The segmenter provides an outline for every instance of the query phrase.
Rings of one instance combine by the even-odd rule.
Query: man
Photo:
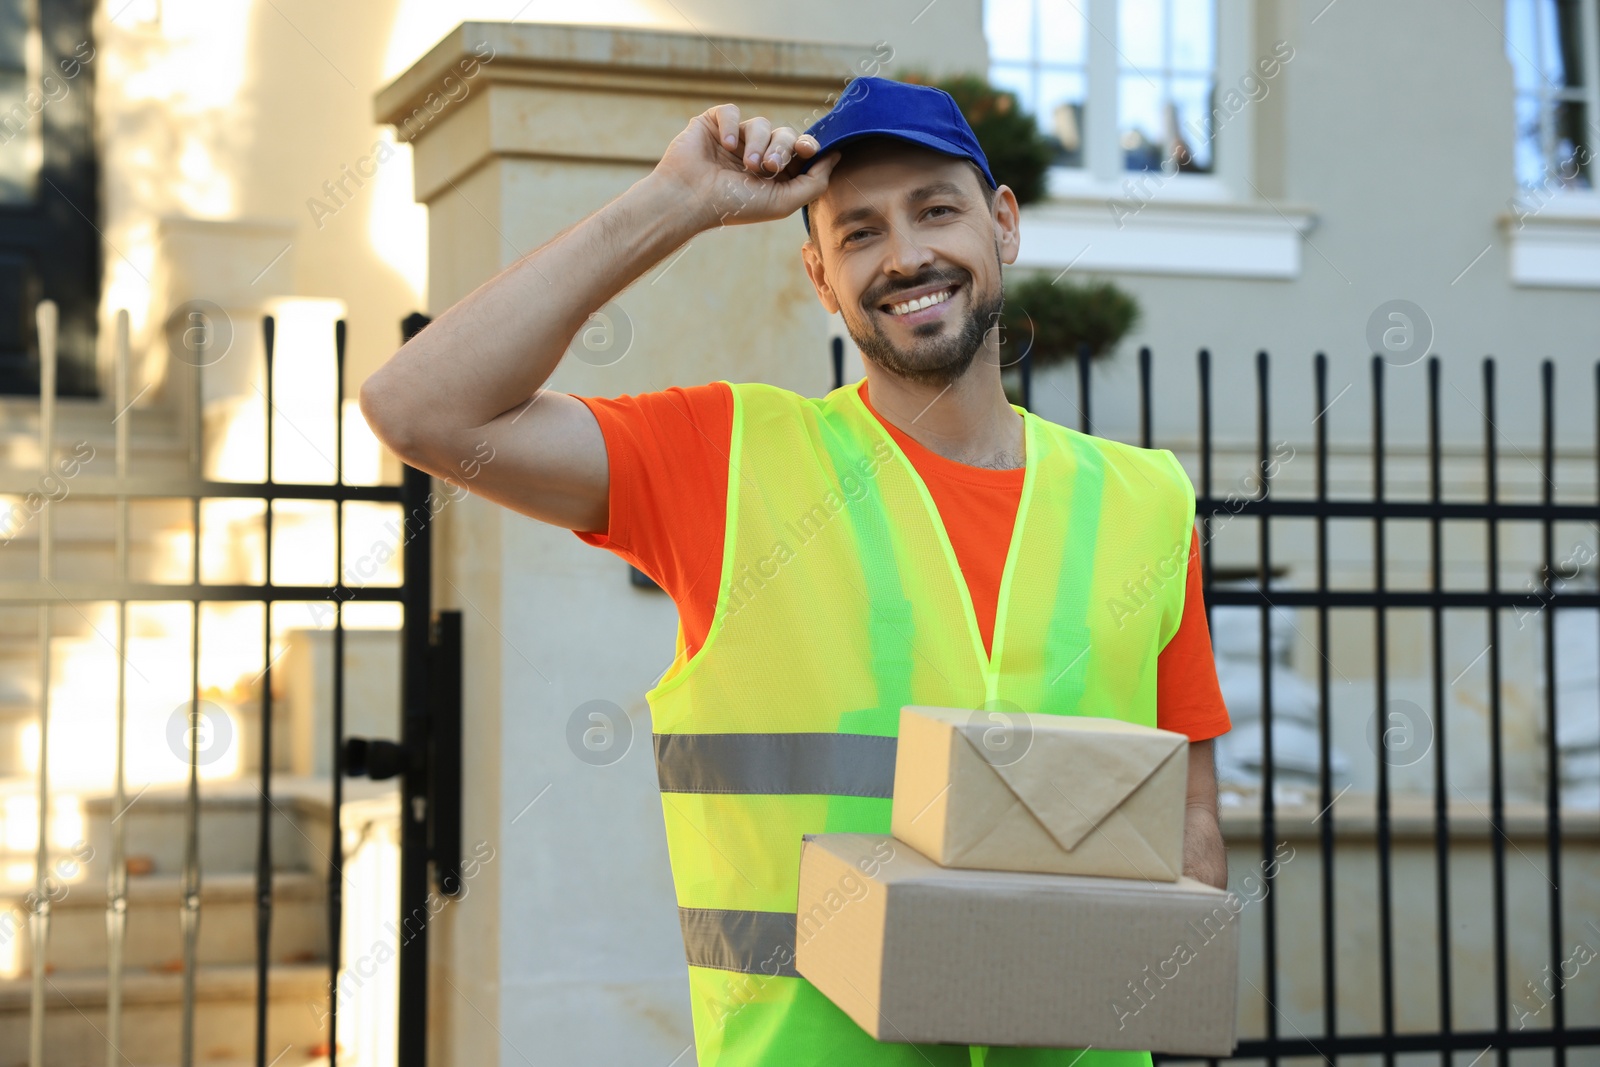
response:
[[[898,710],[907,703],[967,707],[1003,726],[1015,710],[1114,717],[1184,731],[1191,737],[1184,871],[1217,887],[1226,884],[1210,739],[1227,730],[1198,588],[1193,488],[1172,454],[1095,438],[1051,424],[1006,403],[999,372],[1001,266],[1017,257],[1020,215],[1011,189],[996,184],[966,120],[943,91],[863,77],[804,135],[722,104],[692,119],[648,177],[448,309],[364,384],[361,407],[379,437],[409,463],[443,476],[487,443],[497,457],[469,484],[474,492],[617,552],[660,582],[680,607],[679,658],[649,695],[668,843],[688,959],[694,1028],[700,1067],[963,1064],[1137,1067],[1148,1053],[878,1044],[794,971],[798,859],[803,833],[888,831]],[[766,385],[717,383],[607,400],[539,390],[588,316],[702,230],[786,218],[800,207],[807,228],[803,264],[825,309],[839,312],[866,360],[866,379],[814,400]]]

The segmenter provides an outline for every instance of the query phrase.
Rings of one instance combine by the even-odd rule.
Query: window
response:
[[[1054,167],[1109,176],[1115,172],[1158,170],[1169,158],[1168,171],[1211,175],[1215,169],[1215,138],[1212,126],[1219,51],[1215,0],[985,0],[985,30],[991,58],[990,79],[995,85],[1015,93],[1023,107],[1036,115],[1042,131],[1055,145]],[[1094,140],[1087,129],[1099,118],[1116,125],[1116,142]],[[1099,18],[1091,25],[1091,11],[1111,13],[1115,3],[1114,26]]]
[[[1513,159],[1519,187],[1552,191],[1593,191],[1594,125],[1600,106],[1596,93],[1596,45],[1600,43],[1600,30],[1596,21],[1597,0],[1506,0],[1506,44],[1514,79],[1516,136]]]
[[[92,112],[95,51],[89,32],[94,0],[0,0],[0,393],[36,394],[39,387],[39,360],[34,315],[39,300],[51,299],[58,305],[58,394],[72,396],[95,396],[95,342],[100,283],[100,245]]]

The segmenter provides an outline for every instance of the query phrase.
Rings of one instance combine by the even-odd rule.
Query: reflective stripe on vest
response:
[[[795,913],[680,908],[680,920],[688,961],[692,965],[750,974],[797,977],[793,962],[796,939],[797,918]]]
[[[669,734],[653,735],[660,788],[663,792],[749,794],[825,794],[886,798],[892,795],[897,738],[843,733]]]
[[[766,385],[735,385],[726,530],[718,603],[705,643],[688,663],[678,662],[648,695],[671,865],[688,959],[698,1055],[702,1067],[841,1062],[876,1064],[945,1063],[950,1047],[878,1044],[792,970],[801,837],[810,832],[889,832],[898,712],[906,703],[1112,717],[1155,725],[1156,655],[1179,626],[1194,513],[1193,489],[1173,454],[1091,437],[1023,413],[1026,474],[997,604],[992,655],[985,650],[965,582],[926,485],[858,395],[859,382],[814,400]],[[1111,1067],[1094,1052],[1078,1067]]]

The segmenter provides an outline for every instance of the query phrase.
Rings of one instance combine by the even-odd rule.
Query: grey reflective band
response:
[[[679,908],[687,961],[690,965],[768,976],[799,977],[795,967],[796,916],[792,913],[686,908]]]
[[[671,793],[760,794],[820,794],[882,798],[892,798],[897,738],[843,733],[661,733],[653,734],[660,790]]]

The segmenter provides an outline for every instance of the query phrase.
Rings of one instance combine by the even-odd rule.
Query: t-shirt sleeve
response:
[[[1157,726],[1161,728],[1186,734],[1193,741],[1205,740],[1226,733],[1232,725],[1220,690],[1202,593],[1198,533],[1192,531],[1184,606],[1178,630],[1158,654]]]
[[[702,643],[714,611],[721,568],[733,410],[732,392],[725,382],[615,397],[578,397],[596,417],[605,440],[609,475],[609,516],[606,530],[573,532],[586,543],[611,551],[654,580],[677,604],[687,640],[693,648]]]

